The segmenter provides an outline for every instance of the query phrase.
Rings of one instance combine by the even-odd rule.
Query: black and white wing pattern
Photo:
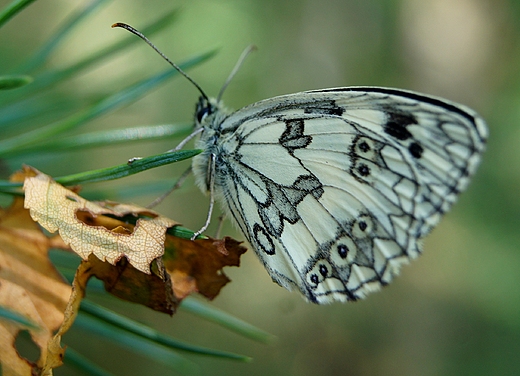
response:
[[[218,103],[201,100],[197,113],[197,125],[203,128],[198,146],[205,151],[193,159],[193,171],[203,191],[210,191],[211,183],[215,197],[244,234],[274,281],[288,289],[297,289],[310,301],[316,303],[356,300],[390,282],[403,264],[421,254],[420,241],[450,208],[476,171],[485,147],[487,128],[484,121],[471,109],[441,99],[401,90],[371,87],[352,87],[311,91],[277,97],[258,102],[229,114]]]

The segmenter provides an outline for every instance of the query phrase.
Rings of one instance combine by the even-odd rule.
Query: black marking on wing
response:
[[[288,149],[291,154],[295,149],[304,148],[308,146],[312,141],[312,137],[304,135],[304,119],[295,119],[293,120],[286,120],[285,122],[286,126],[285,130],[279,139],[280,144],[287,149]]]
[[[419,142],[415,141],[417,142],[413,142],[409,145],[408,149],[413,157],[417,159],[421,158],[422,154],[424,151],[423,147],[421,146]]]
[[[384,110],[388,114],[388,118],[386,122],[383,126],[384,131],[389,135],[401,141],[404,141],[413,137],[409,130],[408,131],[407,126],[418,123],[417,120],[413,114],[404,112],[396,112],[396,109],[389,108]]]
[[[342,116],[345,110],[343,107],[337,105],[334,100],[322,100],[315,103],[307,103],[304,108],[304,113],[309,114],[313,114],[325,116]]]
[[[393,95],[400,97],[407,98],[420,102],[429,103],[429,104],[443,108],[451,112],[454,112],[464,117],[474,124],[476,121],[475,117],[471,114],[465,111],[459,107],[443,100],[413,92],[402,90],[389,88],[375,87],[344,87],[342,88],[337,88],[307,91],[307,93],[346,92],[358,92],[362,93],[367,92],[372,92],[384,94]]]
[[[287,187],[279,185],[268,179],[263,178],[267,188],[267,193],[268,199],[266,203],[258,203],[258,213],[268,233],[276,237],[280,237],[283,232],[284,226],[284,221],[294,224],[301,219],[298,213],[297,207],[300,202],[309,194],[316,198],[320,198],[324,191],[321,183],[314,175],[300,175],[292,185]]]
[[[266,233],[265,229],[260,226],[259,224],[255,223],[253,227],[253,235],[256,242],[261,248],[262,252],[263,252],[269,255],[275,255],[275,247],[273,242],[270,236]]]

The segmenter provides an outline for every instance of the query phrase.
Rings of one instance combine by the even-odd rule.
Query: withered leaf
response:
[[[0,305],[18,313],[38,324],[39,329],[29,328],[24,328],[17,324],[4,320],[0,320],[0,360],[4,374],[29,375],[38,373],[44,363],[47,356],[47,342],[51,339],[54,332],[63,321],[63,313],[71,292],[71,288],[62,278],[48,259],[48,249],[60,243],[45,236],[31,218],[28,211],[23,208],[23,199],[17,197],[7,210],[0,209]],[[28,329],[32,340],[40,350],[40,358],[33,363],[16,352],[15,341],[21,329]]]
[[[210,239],[192,241],[165,234],[167,230],[178,224],[148,209],[110,202],[89,202],[73,191],[60,186],[49,177],[33,169],[27,168],[25,172],[25,207],[29,209],[31,217],[50,232],[59,232],[62,242],[47,238],[38,232],[43,241],[63,247],[67,245],[84,259],[77,271],[68,305],[64,307],[64,297],[69,297],[70,289],[66,284],[67,294],[61,294],[59,320],[55,320],[54,327],[64,318],[63,323],[54,337],[50,340],[50,331],[46,336],[48,347],[44,347],[45,341],[41,342],[42,358],[46,360],[42,374],[51,374],[53,368],[61,365],[64,351],[60,344],[62,335],[70,328],[77,314],[81,300],[85,294],[86,283],[91,276],[95,276],[103,281],[108,292],[123,299],[145,305],[155,310],[172,314],[182,299],[192,293],[197,292],[212,300],[229,281],[222,269],[226,266],[238,266],[240,257],[247,249],[229,237],[222,240]],[[24,210],[26,218],[24,222],[38,228]]]
[[[36,176],[27,178],[24,183],[25,197],[25,207],[30,209],[31,217],[50,232],[58,231],[63,240],[81,257],[86,260],[91,253],[103,261],[107,261],[113,265],[125,256],[133,267],[145,273],[150,274],[150,263],[163,254],[164,250],[165,233],[168,228],[174,226],[175,222],[148,209],[127,205],[89,202],[72,191],[67,189],[53,181],[49,176],[36,171]],[[126,215],[134,215],[138,217],[135,227],[116,220]]]
[[[83,262],[84,275],[95,276],[104,282],[105,289],[112,294],[122,299],[132,302],[141,304],[158,311],[169,314],[173,314],[180,301],[174,296],[170,277],[165,271],[160,258],[154,262],[151,274],[145,274],[132,267],[125,259],[122,259],[114,266],[102,261],[91,255],[88,260]]]
[[[239,258],[247,249],[239,244],[242,243],[229,237],[222,239],[209,239],[192,241],[167,235],[165,253],[163,259],[166,269],[171,276],[175,297],[181,299],[194,292],[198,292],[209,299],[215,298],[223,286],[231,280],[223,273],[222,268],[226,266],[239,266]]]

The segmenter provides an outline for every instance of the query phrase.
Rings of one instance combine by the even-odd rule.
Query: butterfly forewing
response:
[[[227,116],[218,114],[199,124],[204,128],[199,146],[206,150],[194,159],[194,172],[201,186],[209,180],[207,174],[214,173],[214,194],[225,210],[243,232],[274,281],[289,289],[297,288],[310,301],[320,303],[358,299],[390,282],[401,266],[420,253],[419,240],[428,233],[455,201],[459,192],[464,190],[477,167],[484,148],[488,130],[482,119],[470,109],[447,101],[410,92],[383,88],[355,87],[312,91],[277,97],[252,104]],[[215,169],[207,168],[210,154],[215,154]]]

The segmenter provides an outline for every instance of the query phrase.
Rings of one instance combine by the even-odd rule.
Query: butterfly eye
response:
[[[196,105],[195,116],[198,123],[200,124],[206,116],[213,113],[214,112],[214,108],[207,98],[201,96],[198,101]]]
[[[207,106],[197,111],[197,120],[200,124],[204,118],[211,113],[211,107]]]

